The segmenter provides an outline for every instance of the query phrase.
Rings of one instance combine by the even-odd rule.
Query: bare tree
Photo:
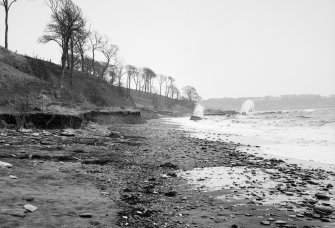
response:
[[[140,83],[140,91],[145,92],[146,92],[146,85],[147,81],[146,76],[143,69],[145,68],[141,68],[140,75],[141,78]]]
[[[143,71],[144,87],[145,92],[151,92],[152,80],[152,79],[156,77],[156,75],[154,71],[147,67],[145,67],[141,70]]]
[[[135,74],[139,73],[138,72],[136,67],[132,65],[128,65],[126,66],[127,76],[127,85],[128,93],[130,93],[131,85],[131,78],[133,78]]]
[[[84,30],[80,33],[77,33],[75,37],[75,42],[74,51],[77,56],[79,56],[76,58],[80,59],[81,69],[82,72],[86,72],[85,67],[85,54],[88,50],[89,49],[87,44],[90,31]]]
[[[184,94],[188,100],[194,103],[200,100],[201,98],[194,87],[190,86],[187,86],[182,89]]]
[[[176,93],[176,99],[179,100],[181,92],[180,91],[176,86],[175,95]]]
[[[174,99],[175,94],[176,96],[177,101],[179,98],[180,92],[178,88],[177,89],[176,85],[172,85],[171,90],[171,98]]]
[[[117,75],[116,73],[117,69],[115,65],[114,65],[110,68],[112,69],[108,72],[109,76],[109,83],[114,86],[116,81]]]
[[[9,15],[9,11],[11,7],[17,0],[11,0],[13,1],[7,0],[0,0],[0,6],[1,4],[4,8],[5,12],[5,49],[9,50],[8,49],[8,31],[9,27],[8,23]]]
[[[110,74],[112,77],[110,81],[110,84],[111,82],[113,86],[114,85],[118,86],[119,89],[119,91],[122,85],[122,81],[123,77],[127,72],[123,63],[123,60],[117,59],[116,59],[115,63],[112,67],[112,75]]]
[[[160,97],[162,93],[162,87],[165,82],[166,82],[167,78],[167,77],[163,75],[160,75],[158,76],[159,90]]]
[[[125,74],[122,74],[122,70],[124,69],[120,69],[119,74],[116,75],[117,83],[118,88],[120,89],[122,87],[123,83],[122,84],[123,75]]]
[[[166,81],[166,92],[165,90],[166,97],[169,97],[169,95],[171,92],[172,87],[175,81],[175,79],[173,77],[169,76]]]
[[[96,31],[92,31],[94,32],[90,33],[89,40],[90,40],[92,55],[92,61],[93,71],[93,75],[96,75],[95,64],[94,65],[95,59],[95,55],[96,51],[100,51],[104,48],[105,44],[105,43],[102,36]]]
[[[86,72],[93,75],[93,65],[92,58],[91,58],[87,56],[85,56],[84,60],[84,64],[85,72]],[[94,62],[94,66],[96,74],[97,75],[101,75],[101,73],[103,70],[105,66],[105,63],[97,61]]]
[[[100,50],[105,57],[106,59],[106,64],[102,72],[101,77],[102,78],[104,77],[106,70],[110,67],[110,63],[112,58],[116,59],[119,50],[118,46],[114,45],[115,44],[110,44],[108,40],[107,41],[106,39],[105,44]]]
[[[141,72],[141,70],[137,68],[136,69],[132,75],[133,80],[135,84],[135,90],[138,90],[140,93],[142,81]]]
[[[56,42],[61,46],[62,50],[62,55],[61,59],[62,67],[62,72],[60,81],[60,85],[62,85],[63,79],[65,74],[66,64],[68,63],[69,68],[69,49],[72,55],[74,46],[73,38],[76,33],[80,33],[84,28],[86,24],[86,22],[83,17],[81,9],[70,0],[47,0],[46,2],[50,9],[52,13],[51,18],[51,22],[47,26],[46,30],[46,34],[40,38],[40,42],[45,43],[52,41]]]

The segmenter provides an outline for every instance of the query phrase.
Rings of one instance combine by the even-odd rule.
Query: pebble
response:
[[[275,224],[280,225],[288,224],[286,223],[288,222],[281,220],[277,220],[276,222],[275,220]]]
[[[332,222],[330,219],[326,218],[321,218],[321,221],[324,222]]]
[[[12,164],[5,162],[0,161],[0,167],[8,168],[12,168]]]
[[[317,193],[316,195],[315,193],[315,197],[320,200],[330,200],[330,197],[325,195],[321,193]]]
[[[269,221],[261,221],[261,224],[264,225],[271,225],[271,222]]]
[[[112,138],[123,138],[123,137],[120,132],[115,131],[111,131],[108,136]]]
[[[82,213],[78,215],[80,216],[78,217],[87,218],[92,218],[93,217],[91,213]]]
[[[331,184],[329,184],[325,187],[328,189],[333,188],[333,185]]]
[[[101,224],[99,221],[89,221],[90,224],[94,226],[97,226]]]
[[[61,136],[71,137],[75,136],[75,133],[73,131],[67,130],[65,130],[61,132],[60,135]]]
[[[169,197],[174,197],[178,194],[177,193],[176,191],[169,191],[171,192],[166,192],[165,195]]]
[[[30,204],[26,204],[25,206],[24,204],[24,207],[27,211],[32,212],[36,211],[37,209],[37,207]]]
[[[313,209],[315,213],[322,214],[330,215],[331,214],[335,211],[334,210],[332,207],[328,206],[327,206],[318,205],[313,208]]]

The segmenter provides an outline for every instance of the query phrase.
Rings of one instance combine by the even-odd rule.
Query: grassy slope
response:
[[[129,97],[121,94],[127,94],[124,88],[119,89],[88,74],[80,72],[74,72],[72,86],[70,83],[70,72],[66,72],[64,82],[64,86],[61,90],[57,90],[61,73],[61,67],[57,64],[17,54],[6,50],[0,46],[0,111],[12,111],[14,110],[27,111],[37,108],[43,110],[51,104],[56,104],[62,106],[67,106],[79,108],[91,108],[99,106],[118,107],[138,107],[150,109],[172,111],[185,113],[191,110],[191,105],[151,94],[140,93],[132,90]]]

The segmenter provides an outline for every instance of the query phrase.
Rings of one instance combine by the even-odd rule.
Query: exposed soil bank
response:
[[[85,112],[77,115],[71,114],[51,113],[47,112],[41,112],[13,113],[0,113],[0,128],[27,128],[50,129],[60,129],[71,128],[76,129],[80,128],[84,121],[90,121],[102,124],[108,124],[131,123],[138,123],[143,122],[142,116],[140,111],[134,110],[111,111],[105,110],[95,110],[93,111]]]
[[[5,127],[14,127],[33,128],[31,127],[42,129],[57,129],[72,128],[76,129],[80,127],[83,121],[82,117],[74,115],[68,115],[51,113],[38,112],[34,113],[24,113],[4,114],[0,114],[0,128],[2,124],[4,128]]]
[[[334,178],[334,173],[321,170],[305,170],[277,159],[265,159],[241,152],[238,145],[192,138],[188,137],[188,132],[178,130],[176,126],[165,124],[162,120],[156,119],[144,124],[129,125],[125,124],[106,126],[95,124],[86,125],[70,134],[57,130],[44,131],[40,130],[26,131],[0,130],[0,161],[12,164],[12,168],[0,167],[0,220],[3,227],[181,227],[262,227],[261,222],[270,223],[270,227],[334,227],[334,215],[322,209],[316,210],[315,205],[321,204],[331,209],[335,191],[330,185],[325,187],[329,177]],[[256,182],[248,183],[245,189],[238,181],[232,188],[206,192],[201,187],[197,188],[186,181],[183,172],[202,167],[225,167],[242,169],[249,173],[257,175],[259,169],[266,171],[266,178],[278,181],[282,184],[266,190]],[[267,203],[267,196],[270,192],[274,195],[293,195],[297,200],[272,205]],[[37,211],[29,212],[22,207],[28,203],[37,207]],[[226,175],[236,178],[241,175],[238,171]],[[319,192],[319,195],[309,193],[305,188]]]

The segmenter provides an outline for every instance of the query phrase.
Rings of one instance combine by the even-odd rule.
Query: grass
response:
[[[118,88],[89,74],[77,71],[73,73],[72,85],[70,82],[70,72],[66,70],[62,90],[58,86],[62,70],[60,65],[27,56],[20,55],[6,50],[0,46],[0,110],[9,109],[22,110],[22,106],[27,106],[23,109],[45,109],[49,104],[58,104],[61,106],[68,106],[84,108],[105,107],[122,107],[126,108],[133,107],[139,107],[151,109],[189,112],[192,105],[182,102],[152,94],[140,93],[131,89],[130,97],[125,88]]]

